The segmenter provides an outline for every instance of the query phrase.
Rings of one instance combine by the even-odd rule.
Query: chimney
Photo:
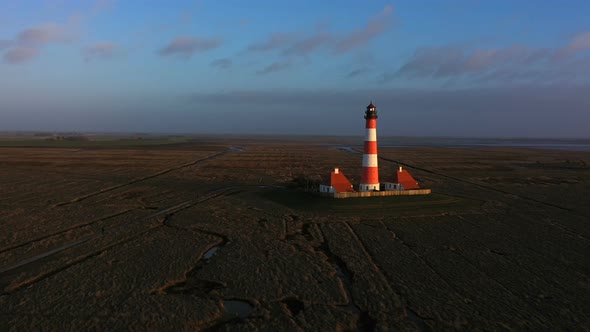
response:
[[[399,166],[399,172],[403,171],[402,170],[402,166]]]
[[[335,174],[339,174],[339,168],[334,168],[334,172]]]

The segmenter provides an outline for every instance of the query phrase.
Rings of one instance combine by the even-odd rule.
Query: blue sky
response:
[[[386,135],[429,136],[542,137],[589,137],[590,113],[590,3],[586,1],[427,1],[233,1],[42,0],[38,1],[4,1],[0,3],[0,130],[49,130],[295,134],[362,135],[364,106],[373,98],[380,112],[379,132]]]

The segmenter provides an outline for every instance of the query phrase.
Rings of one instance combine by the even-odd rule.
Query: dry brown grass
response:
[[[556,330],[589,329],[590,323],[586,302],[590,295],[590,265],[587,259],[590,211],[584,198],[590,194],[590,153],[515,149],[380,148],[381,181],[386,181],[401,162],[424,187],[433,188],[433,196],[402,198],[397,197],[336,202],[259,185],[286,185],[299,176],[326,179],[332,167],[339,167],[354,184],[359,182],[361,157],[335,148],[292,142],[258,144],[254,139],[208,145],[190,144],[121,149],[0,148],[0,268],[31,261],[1,273],[0,330],[223,329],[262,330],[419,329]],[[198,163],[193,162],[218,154],[220,145],[246,145],[246,151],[229,153]],[[79,245],[67,247],[81,239],[89,239]]]

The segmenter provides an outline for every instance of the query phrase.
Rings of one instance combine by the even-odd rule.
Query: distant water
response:
[[[439,143],[423,144],[396,144],[380,143],[379,146],[384,147],[418,147],[422,146],[431,147],[497,147],[516,147],[540,149],[557,150],[580,151],[585,151],[590,152],[590,144],[542,144],[508,143],[477,143],[455,144],[443,144]]]
[[[475,146],[490,146],[519,147],[532,148],[543,149],[558,150],[581,151],[590,151],[590,144],[523,144],[515,143],[513,144],[500,144],[496,145],[490,144],[481,144]]]
[[[569,140],[545,139],[486,139],[464,138],[423,138],[401,137],[385,137],[379,139],[379,147],[470,147],[474,148],[481,147],[515,147],[541,149],[554,150],[581,151],[590,152],[590,140],[586,139],[581,139],[577,140],[573,139]]]

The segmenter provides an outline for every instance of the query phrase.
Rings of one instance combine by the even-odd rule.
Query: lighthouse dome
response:
[[[365,113],[365,119],[377,119],[377,114],[376,107],[373,103],[372,100],[371,102],[367,107]]]

